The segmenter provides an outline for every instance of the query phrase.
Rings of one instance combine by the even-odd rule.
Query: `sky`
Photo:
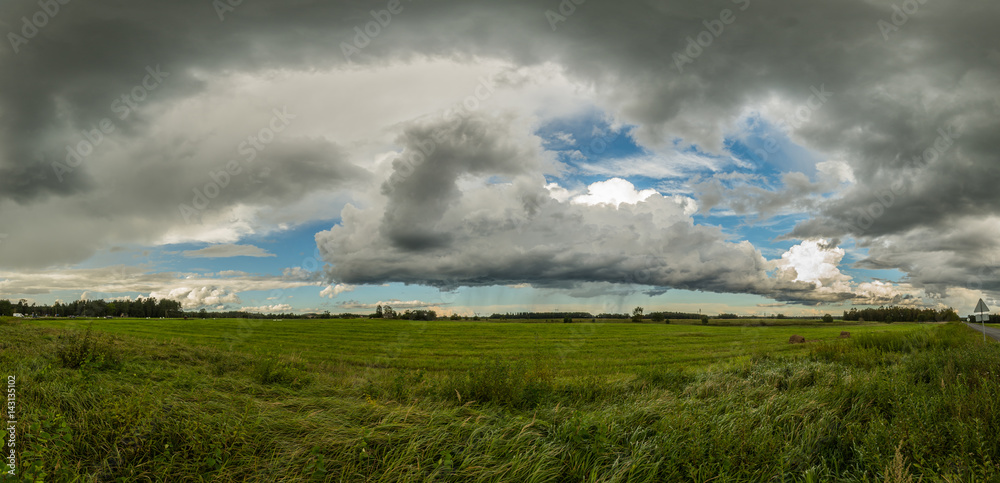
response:
[[[12,0],[0,4],[0,297],[35,302],[151,297],[177,299],[186,310],[370,313],[379,305],[465,315],[529,311],[628,312],[633,308],[708,313],[818,315],[871,305],[949,306],[970,314],[979,297],[996,306],[1000,287],[1000,29],[1000,3],[991,0],[671,1],[348,1],[178,0],[167,2]]]

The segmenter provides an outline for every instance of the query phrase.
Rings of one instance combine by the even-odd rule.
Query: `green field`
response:
[[[805,321],[712,321],[711,325],[666,324],[357,320],[52,320],[7,320],[0,324],[0,369],[17,379],[19,475],[51,481],[909,481],[988,481],[1000,478],[1000,349],[960,324],[825,324]],[[793,333],[815,342],[789,345]],[[851,331],[851,339],[838,339],[841,330]]]
[[[742,321],[750,326],[735,325],[739,321],[714,321],[706,327],[694,320],[684,324],[578,323],[569,324],[516,321],[493,322],[465,321],[338,320],[206,319],[172,320],[143,319],[92,320],[94,329],[113,334],[137,336],[181,343],[300,358],[306,361],[336,367],[370,367],[448,371],[472,369],[484,357],[537,361],[564,376],[630,374],[649,367],[686,368],[735,363],[757,354],[783,355],[806,354],[809,347],[787,343],[794,333],[810,339],[836,339],[843,329],[854,333],[913,330],[913,325],[824,325],[813,322],[796,326],[794,320],[764,322],[783,322],[781,326],[760,326],[760,321]],[[29,324],[81,330],[92,323],[76,319],[53,319]]]

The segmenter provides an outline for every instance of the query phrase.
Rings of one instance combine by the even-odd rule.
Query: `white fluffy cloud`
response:
[[[795,280],[814,283],[817,287],[828,286],[848,281],[850,277],[840,272],[839,265],[845,254],[845,250],[841,248],[827,245],[828,241],[824,240],[806,240],[792,247],[782,255],[781,259],[776,263],[778,267],[784,270],[794,270],[796,274]]]
[[[289,304],[275,304],[273,305],[253,306],[243,307],[239,310],[252,313],[279,313],[292,311],[292,306]]]
[[[320,291],[320,297],[335,298],[342,293],[352,291],[356,288],[352,285],[344,284],[335,284],[327,287]]]
[[[112,299],[128,293],[137,293],[141,296],[173,299],[181,302],[183,307],[195,309],[203,307],[240,303],[239,293],[249,291],[275,291],[279,293],[299,287],[316,286],[319,282],[306,278],[252,275],[237,271],[209,274],[151,271],[142,267],[119,266],[91,269],[69,269],[58,271],[0,271],[0,293],[24,295],[41,294],[64,291],[77,291],[84,287],[82,298],[93,298]]]
[[[229,304],[241,304],[238,294],[228,291],[227,289],[213,286],[191,287],[184,286],[171,289],[166,292],[151,292],[149,296],[160,299],[164,298],[179,301],[183,309],[195,309],[207,306],[219,307]]]
[[[657,193],[655,189],[636,190],[633,184],[626,180],[617,177],[602,181],[596,182],[588,186],[588,193],[572,197],[572,203],[591,205],[606,204],[616,207],[623,203],[634,204],[643,201]]]

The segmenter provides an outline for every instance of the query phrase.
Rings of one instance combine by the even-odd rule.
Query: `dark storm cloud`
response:
[[[108,117],[128,140],[154,138],[145,149],[153,160],[136,168],[133,180],[158,172],[185,188],[204,176],[154,168],[187,158],[205,174],[215,161],[179,156],[177,148],[155,155],[152,147],[172,144],[148,131],[154,120],[148,110],[136,109],[127,120],[119,120],[112,104],[142,85],[150,67],[170,72],[143,102],[165,104],[193,96],[204,90],[204,74],[269,69],[322,69],[347,63],[371,67],[427,55],[461,59],[500,58],[522,66],[553,62],[573,77],[595,87],[603,107],[637,126],[636,139],[650,147],[692,143],[713,154],[722,151],[724,135],[747,110],[771,106],[797,141],[849,163],[858,182],[827,200],[794,206],[815,211],[816,217],[797,226],[790,237],[854,237],[879,248],[867,263],[900,268],[922,279],[934,265],[900,251],[916,234],[934,239],[955,219],[995,217],[1000,211],[999,170],[1000,132],[1000,31],[995,28],[1000,4],[990,1],[935,0],[898,2],[911,12],[902,19],[889,1],[802,2],[798,1],[585,2],[555,25],[546,10],[558,11],[559,2],[403,2],[404,9],[347,59],[343,50],[388,2],[243,2],[221,20],[209,1],[142,3],[119,1],[69,2],[24,44],[0,51],[0,209],[9,210],[57,197],[83,201],[80,207],[98,209],[91,199],[109,188],[87,163],[56,177],[50,163],[66,158],[66,148]],[[483,219],[487,231],[467,231],[446,220],[459,199],[456,174],[481,174],[475,147],[443,144],[432,166],[388,188],[386,209],[366,224],[390,244],[396,280],[443,285],[474,283],[457,258],[430,274],[425,267],[407,266],[406,252],[424,254],[458,245],[489,251],[483,235],[510,218]],[[523,252],[482,282],[622,281],[628,243],[611,235],[585,250],[565,249],[566,237],[543,236],[545,226],[559,226],[580,237],[623,222],[602,218],[598,224],[584,208],[553,204],[530,183],[545,181],[489,159],[489,170],[515,179],[506,198],[521,204],[505,207],[548,222],[527,231],[540,248]],[[711,290],[762,293],[759,257],[747,252],[742,262],[734,259],[732,246],[706,241],[690,246],[699,263],[671,263],[653,270],[656,285],[685,286],[689,267],[699,266],[696,286]],[[315,183],[306,189],[361,175],[334,161],[337,148],[308,140],[303,146],[274,145],[295,160],[274,168],[263,199],[286,199],[299,182]],[[0,8],[0,31],[15,32],[41,8],[37,2],[4,2]],[[258,171],[235,183],[219,204],[234,203],[258,193],[248,188]],[[989,240],[947,245],[957,259],[991,250]],[[380,278],[351,267],[341,247],[334,250],[348,279]],[[786,205],[763,192],[744,206],[769,211]],[[184,199],[175,190],[145,202],[174,208]],[[677,246],[707,236],[700,227],[683,227]],[[483,146],[503,159],[524,158],[515,147]],[[969,263],[958,263],[954,281],[969,275]],[[713,269],[715,255],[738,270]],[[101,240],[74,247],[82,257]],[[816,92],[830,92],[821,103]],[[412,148],[413,138],[399,140]]]
[[[872,175],[930,147],[935,129],[956,118],[972,117],[965,126],[968,149],[985,154],[996,146],[985,130],[992,126],[996,105],[980,101],[993,98],[998,63],[989,56],[1000,37],[990,21],[999,7],[989,2],[974,2],[955,9],[949,1],[928,1],[886,41],[877,22],[892,18],[891,2],[738,2],[587,2],[553,30],[544,12],[559,5],[505,2],[504,6],[472,2],[403,3],[404,9],[351,62],[365,62],[416,54],[473,54],[513,58],[525,64],[555,60],[574,74],[596,82],[604,96],[622,110],[627,119],[640,124],[641,138],[666,142],[676,135],[710,149],[719,146],[726,123],[747,105],[774,94],[805,103],[813,87],[825,86],[836,95],[797,133],[819,148],[847,150],[857,171]],[[180,2],[135,6],[128,2],[104,2],[65,5],[29,43],[5,54],[1,88],[7,170],[46,174],[33,157],[44,134],[55,125],[84,129],[108,115],[109,103],[139,84],[147,66],[160,65],[173,75],[158,94],[162,100],[196,91],[200,84],[191,71],[251,70],[270,67],[315,68],[346,62],[340,44],[353,42],[356,27],[364,27],[380,4],[355,2],[242,3],[221,22],[210,2]],[[30,16],[40,8],[31,2],[6,2],[2,12],[6,28],[16,32],[21,16]],[[71,189],[49,177],[11,189],[7,196],[29,197],[38,193]],[[688,41],[721,26],[710,45],[692,50]],[[691,59],[690,63],[678,62],[675,53]]]
[[[526,139],[502,134],[510,131],[506,118],[492,119],[476,116],[465,119],[457,117],[442,124],[432,123],[416,125],[407,130],[397,139],[397,143],[405,147],[405,152],[393,161],[393,175],[382,185],[382,192],[389,198],[380,231],[396,246],[405,250],[422,250],[436,248],[447,248],[451,240],[450,233],[435,226],[448,208],[460,195],[457,183],[460,174],[479,175],[522,175],[535,166],[523,166],[536,155],[537,146],[522,144]]]
[[[330,64],[329,56],[321,53],[320,45],[336,42],[335,38],[364,13],[359,6],[298,4],[291,8],[281,3],[257,4],[247,2],[221,22],[209,1],[184,1],[137,3],[121,1],[71,2],[60,7],[25,45],[9,39],[0,51],[0,181],[1,196],[24,202],[45,194],[68,195],[96,187],[85,169],[72,171],[61,181],[54,174],[50,163],[67,158],[65,146],[83,139],[81,132],[90,130],[104,119],[112,119],[118,130],[139,135],[146,121],[141,110],[128,107],[181,98],[199,91],[203,84],[194,74],[198,71],[253,70],[272,67],[315,68]],[[42,8],[37,2],[4,2],[0,7],[0,30],[23,37],[23,18],[34,18]],[[167,74],[160,85],[141,94],[148,68],[159,69]],[[122,101],[136,92],[143,100]],[[120,119],[127,108],[130,116]],[[69,134],[54,140],[52,135]]]

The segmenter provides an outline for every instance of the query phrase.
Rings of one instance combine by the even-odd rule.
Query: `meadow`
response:
[[[662,324],[363,320],[255,320],[219,319],[7,320],[0,323],[0,370],[17,379],[19,477],[55,481],[913,481],[991,481],[1000,477],[1000,349],[961,324],[824,324],[812,321],[723,321]],[[793,333],[815,342],[789,345]],[[843,329],[852,333],[849,339],[837,338]]]

